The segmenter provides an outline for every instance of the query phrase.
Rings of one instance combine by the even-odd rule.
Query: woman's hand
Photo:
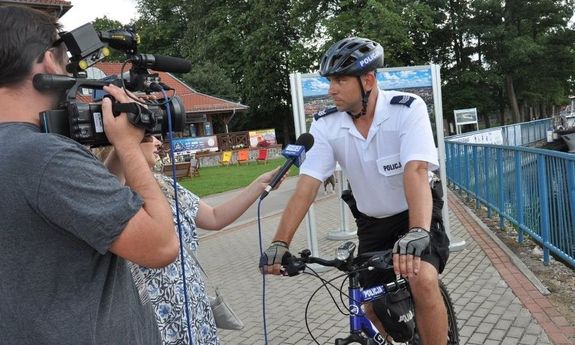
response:
[[[260,184],[265,188],[272,181],[274,177],[279,171],[281,167],[278,167],[273,170],[267,172],[259,176],[256,180],[259,184]],[[273,189],[273,190],[277,189],[289,174],[289,169],[282,177],[280,181]]]

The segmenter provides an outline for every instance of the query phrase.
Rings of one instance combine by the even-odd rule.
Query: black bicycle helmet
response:
[[[356,37],[351,37],[340,40],[330,47],[324,55],[320,64],[320,75],[324,77],[342,75],[361,76],[367,72],[375,70],[383,66],[384,58],[384,51],[382,46],[378,43],[368,39]]]

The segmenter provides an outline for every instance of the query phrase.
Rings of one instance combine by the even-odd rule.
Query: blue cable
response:
[[[264,344],[266,345],[268,344],[267,333],[266,310],[265,294],[266,290],[266,274],[262,274],[262,312],[263,316],[264,338]],[[263,246],[261,226],[260,210],[261,206],[262,199],[259,199],[257,209],[258,234],[260,254],[260,258],[263,254]]]
[[[179,208],[177,184],[174,154],[174,148],[172,139],[172,123],[170,107],[167,95],[164,89],[158,84],[164,97],[168,119],[168,138],[170,146],[170,159],[172,163],[172,174],[174,193],[174,197],[176,213],[176,218],[178,230],[179,238],[180,261],[182,272],[185,311],[187,326],[187,331],[190,343],[192,339],[191,332],[191,325],[189,313],[189,307],[186,278],[184,257],[183,238],[179,214]]]

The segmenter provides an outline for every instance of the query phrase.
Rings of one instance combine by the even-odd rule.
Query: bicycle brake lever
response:
[[[299,274],[303,271],[304,271],[306,266],[304,262],[300,259],[294,256],[293,256],[288,259],[287,260],[287,264],[283,265],[282,266],[281,270],[281,274],[285,276],[294,276]]]
[[[388,270],[393,268],[393,264],[390,260],[390,256],[388,255],[378,255],[371,257],[365,264],[366,266],[370,266],[378,270]]]

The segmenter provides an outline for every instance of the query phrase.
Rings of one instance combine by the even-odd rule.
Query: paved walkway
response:
[[[500,246],[498,239],[486,232],[486,228],[460,201],[453,193],[449,194],[451,235],[467,242],[464,250],[452,253],[442,279],[447,285],[456,308],[462,344],[513,344],[530,345],[537,344],[574,345],[568,340],[575,338],[575,331],[555,309],[542,292],[546,290],[513,254]],[[257,214],[254,206],[241,220],[219,232],[201,231],[199,257],[210,277],[210,282],[218,285],[227,299],[246,325],[242,331],[219,331],[224,345],[239,345],[264,344],[262,313],[262,278],[257,269],[259,255]],[[300,275],[295,277],[266,277],[266,307],[268,344],[315,344],[307,330],[304,318],[307,312],[309,328],[319,344],[333,344],[335,338],[344,335],[348,329],[348,318],[339,313],[324,288],[307,304],[310,297],[321,284],[316,278],[308,275]],[[340,242],[326,239],[329,232],[340,228],[339,200],[334,194],[324,195],[320,192],[321,198],[314,203],[320,256],[331,257]],[[282,209],[297,180],[291,177],[285,181],[281,189],[272,193],[264,202],[261,224],[261,232],[265,246],[269,243],[277,226]],[[308,247],[305,228],[302,224],[291,245],[293,252]],[[229,197],[228,193],[204,199],[212,206]],[[331,270],[321,273],[325,279],[337,277],[339,271]],[[334,296],[339,302],[339,296],[334,289]]]

